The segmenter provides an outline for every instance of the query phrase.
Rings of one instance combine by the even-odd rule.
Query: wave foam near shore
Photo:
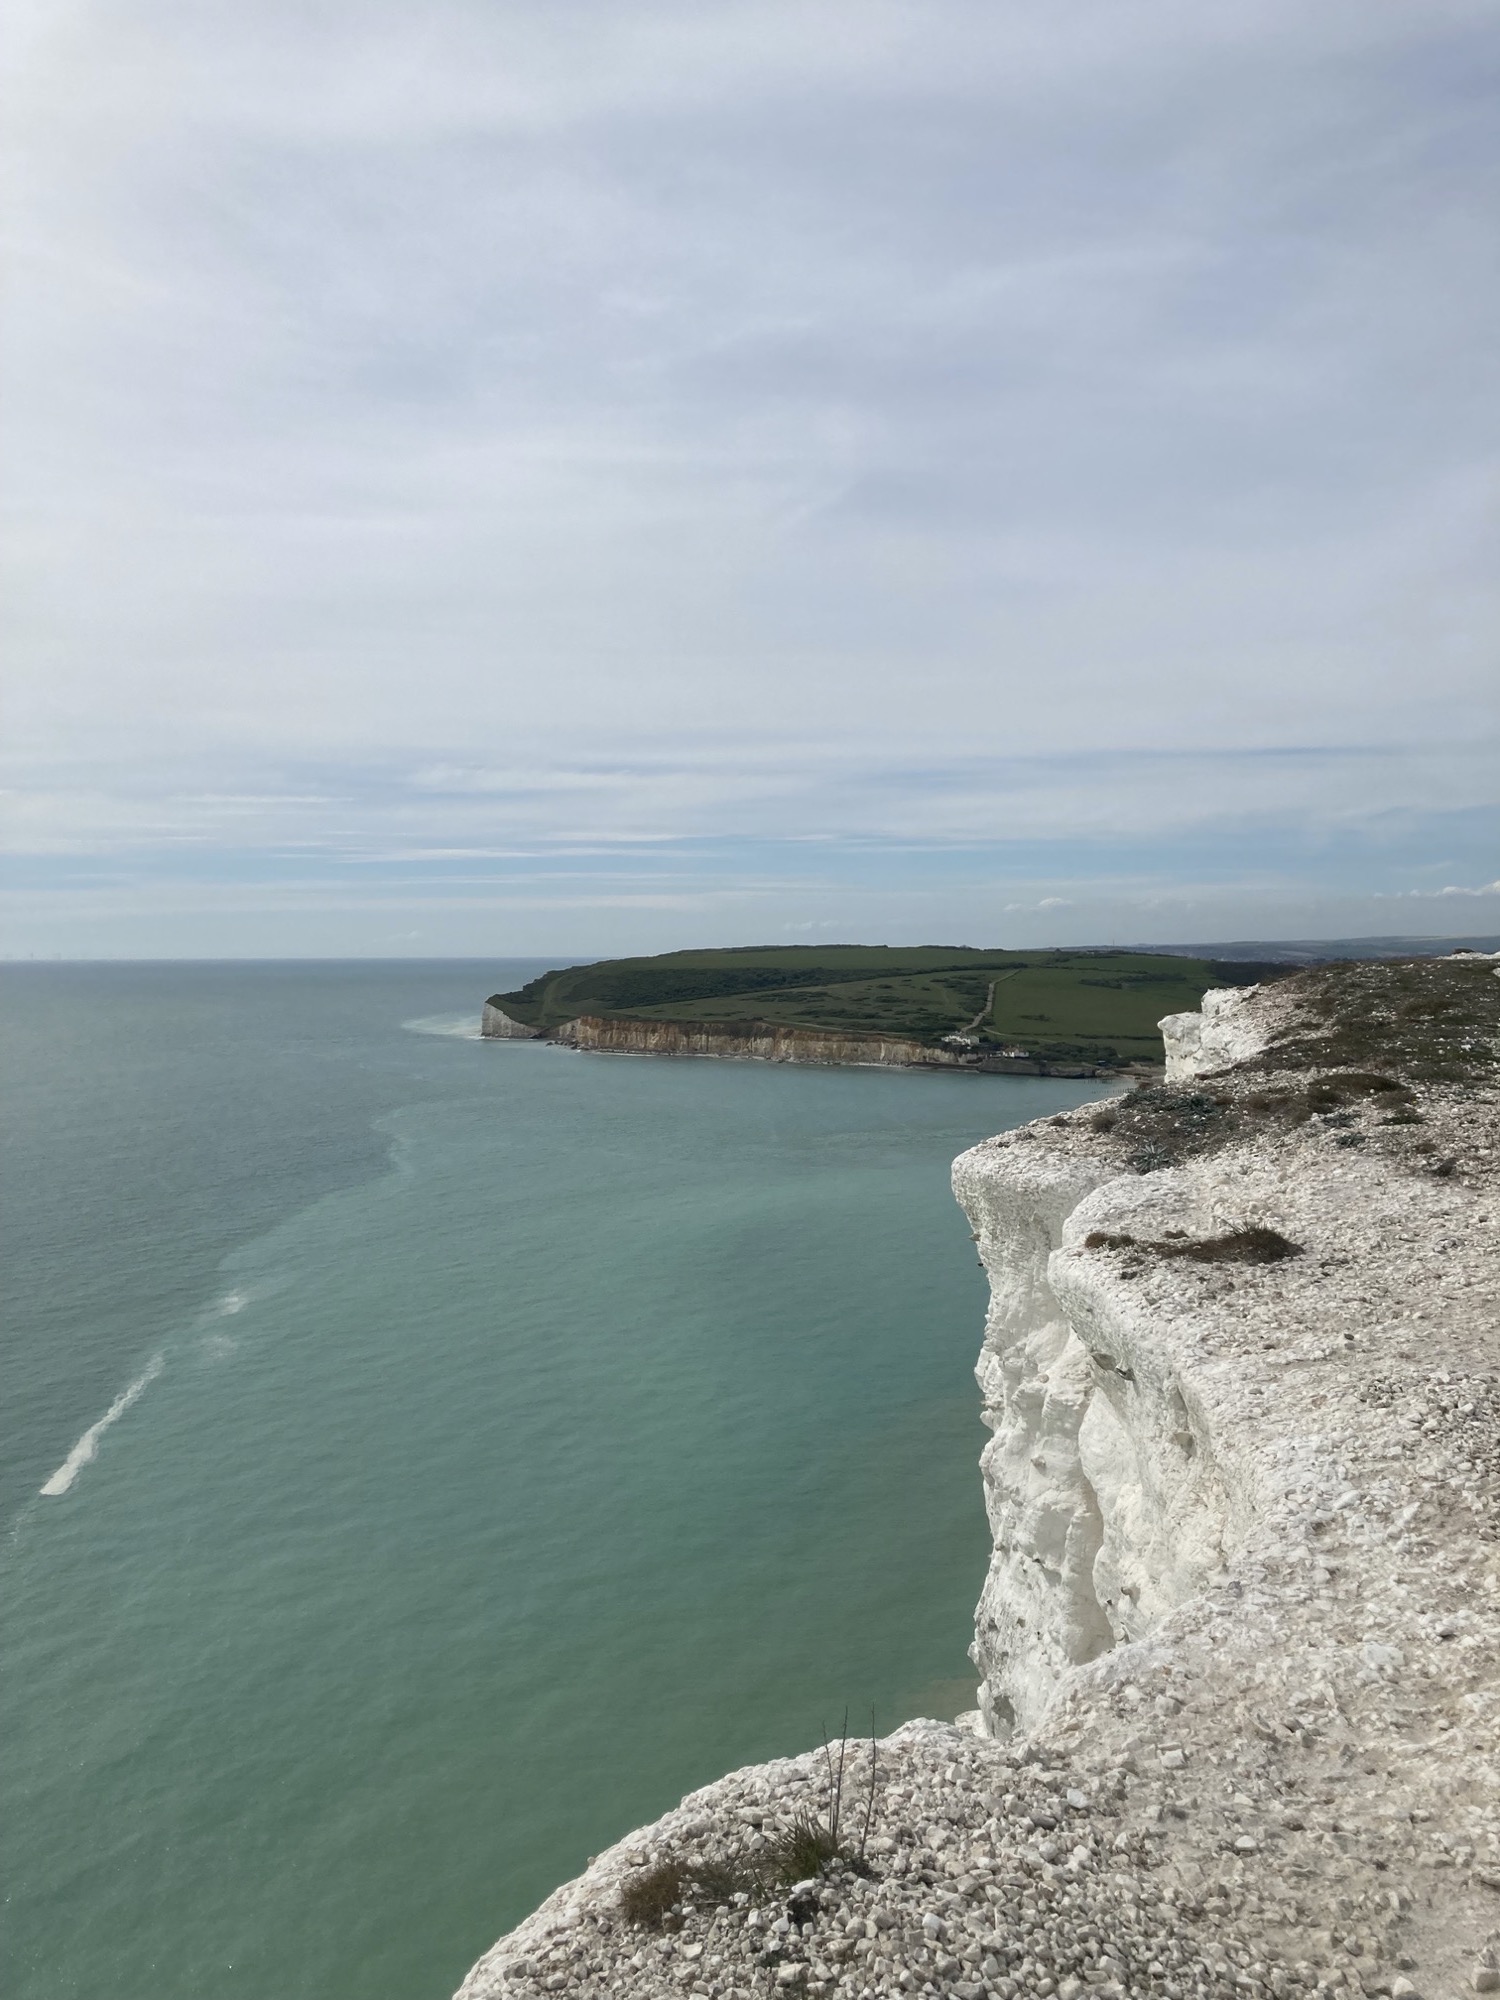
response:
[[[400,1025],[404,1031],[449,1038],[476,1040],[482,1039],[480,1024],[473,1016],[433,1015],[404,1020]]]

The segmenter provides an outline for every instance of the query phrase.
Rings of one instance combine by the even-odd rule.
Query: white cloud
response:
[[[1400,893],[1407,899],[1438,900],[1449,898],[1471,898],[1500,897],[1500,878],[1489,883],[1476,886],[1447,885],[1433,890],[1414,889]]]
[[[24,854],[286,858],[732,839],[911,843],[1155,839],[1169,886],[1204,842],[1240,844],[1239,880],[1298,833],[1311,870],[1332,844],[1365,841],[1368,885],[1423,862],[1421,816],[1492,808],[1500,596],[1492,558],[1500,484],[1493,185],[1500,146],[1481,79],[1500,35],[1482,0],[1096,5],[761,0],[544,6],[525,0],[179,8],[168,0],[29,0],[9,57],[7,378],[13,383],[1,493],[8,597],[8,840]]]

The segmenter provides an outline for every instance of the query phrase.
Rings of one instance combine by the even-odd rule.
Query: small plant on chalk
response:
[[[804,1807],[755,1854],[730,1853],[666,1860],[629,1878],[620,1889],[620,1912],[627,1922],[644,1928],[674,1930],[681,1926],[685,1907],[693,1903],[725,1905],[738,1895],[755,1898],[816,1878],[837,1865],[863,1876],[870,1872],[865,1856],[874,1815],[878,1777],[878,1757],[873,1712],[871,1718],[869,1782],[857,1846],[846,1839],[846,1778],[851,1776],[847,1712],[837,1751],[825,1734],[823,1746],[827,1770],[828,1808],[825,1818]]]
[[[857,1873],[868,1874],[866,1851],[873,1817],[878,1775],[878,1764],[873,1710],[871,1717],[869,1782],[858,1847],[848,1844],[845,1825],[845,1782],[848,1771],[849,1735],[847,1710],[836,1754],[825,1732],[824,1751],[828,1777],[829,1806],[825,1820],[804,1809],[771,1845],[771,1866],[776,1879],[787,1884],[807,1879],[840,1862]]]
[[[771,1871],[775,1882],[788,1885],[817,1875],[832,1861],[840,1857],[840,1849],[834,1828],[804,1810],[775,1837],[770,1846]]]

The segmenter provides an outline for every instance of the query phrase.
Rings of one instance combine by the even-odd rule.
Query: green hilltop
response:
[[[845,1034],[897,1036],[935,1047],[955,1033],[969,1036],[979,1052],[995,1056],[1020,1052],[1044,1062],[1112,1067],[1163,1060],[1157,1021],[1165,1014],[1196,1008],[1206,988],[1278,976],[1288,968],[1101,949],[1012,951],[972,948],[815,945],[704,950],[598,962],[549,972],[491,1001],[518,1022],[547,1032],[580,1015],[651,1022],[666,1020],[727,1028],[757,1022]]]

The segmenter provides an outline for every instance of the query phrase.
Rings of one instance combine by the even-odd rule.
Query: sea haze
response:
[[[606,1057],[476,1039],[481,998],[541,968],[480,964],[14,967],[4,970],[7,1291],[5,1412],[8,1980],[12,2000],[107,1992],[113,2000],[441,2000],[487,1943],[609,1841],[733,1764],[805,1748],[849,1709],[855,1728],[966,1706],[973,1688],[964,1648],[988,1546],[975,1462],[983,1438],[971,1374],[984,1312],[984,1283],[947,1184],[951,1156],[986,1133],[1099,1093],[1099,1084]]]

